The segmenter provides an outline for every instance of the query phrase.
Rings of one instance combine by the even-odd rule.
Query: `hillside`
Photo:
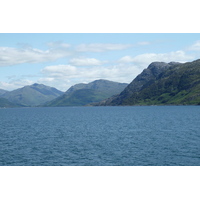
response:
[[[96,105],[109,105],[113,106],[120,105],[193,105],[200,104],[200,60],[196,60],[196,61],[185,63],[184,64],[171,62],[171,63],[156,62],[152,63],[125,88],[125,90],[118,95],[104,101]]]
[[[118,94],[129,84],[115,82],[106,80],[97,80],[87,84],[78,84],[71,87],[61,96],[50,102],[44,105],[47,106],[81,106],[89,104],[94,102],[98,102],[104,99],[111,97],[113,95]]]
[[[51,100],[63,94],[64,93],[52,87],[46,86],[42,84],[36,84],[35,82],[35,84],[14,90],[10,92],[7,92],[0,96],[6,99],[15,104],[17,104],[23,106],[36,106]]]
[[[0,98],[0,108],[5,108],[18,107],[18,106],[10,102],[6,99],[4,98]]]
[[[1,89],[0,90],[0,96],[6,93],[7,91],[8,93],[8,91]]]

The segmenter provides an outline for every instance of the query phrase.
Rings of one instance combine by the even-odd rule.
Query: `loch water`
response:
[[[130,106],[122,107],[84,107],[24,108],[14,108],[0,109],[0,166],[200,166],[200,106]]]

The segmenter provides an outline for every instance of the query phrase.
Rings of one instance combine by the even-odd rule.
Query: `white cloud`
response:
[[[70,65],[65,65],[49,66],[45,67],[42,71],[42,73],[44,77],[39,79],[39,81],[47,84],[48,85],[53,86],[63,91],[65,91],[71,86],[78,83],[87,83],[96,80],[101,79],[105,79],[118,82],[123,82],[128,83],[132,81],[141,71],[141,69],[134,65],[128,65],[118,64],[120,65],[100,66],[93,66],[89,68],[87,67],[77,67]]]
[[[15,80],[14,80],[7,82],[0,81],[0,88],[2,88],[6,90],[11,91],[16,89],[21,88],[27,85],[31,85],[35,82],[27,79],[17,79]]]
[[[56,79],[52,77],[43,77],[45,78],[40,78],[38,82],[38,83],[43,82],[52,82]]]
[[[94,58],[74,58],[70,60],[70,64],[77,66],[98,66],[104,63],[102,62],[101,61]]]
[[[78,53],[78,54],[86,52],[100,52],[118,50],[122,50],[131,47],[131,45],[127,44],[85,44],[79,45],[73,48],[68,48],[72,46],[66,43],[56,42],[51,42],[46,45],[50,48],[48,50],[44,50],[33,48],[24,44],[22,48],[2,47],[0,47],[0,67],[9,66],[26,63],[37,63],[53,61],[57,60],[57,59],[66,57],[71,56]],[[89,66],[98,65],[102,65],[101,61],[98,60],[94,58],[77,58],[75,59],[71,59],[71,61],[70,61],[73,65],[82,66],[88,65]]]
[[[65,43],[63,43],[59,41],[55,42],[51,42],[47,43],[47,47],[48,46],[51,48],[68,48],[72,45]]]
[[[4,47],[0,47],[0,67],[4,66],[8,66],[25,63],[38,63],[42,62],[53,61],[59,58],[65,57],[71,55],[71,52],[67,50],[65,49],[67,48],[56,48],[58,49],[53,48],[49,50],[44,51],[39,49],[31,48],[19,48]]]
[[[138,42],[137,45],[144,46],[151,44],[149,43],[151,42],[144,41],[142,42]]]
[[[188,55],[183,51],[174,51],[176,52],[164,53],[158,54],[154,53],[150,53],[142,54],[135,56],[136,57],[126,56],[122,57],[119,61],[121,63],[132,63],[136,64],[140,66],[146,67],[152,62],[156,61],[169,62],[173,61],[178,62],[186,62],[190,60],[194,59],[194,57],[190,55]]]
[[[194,51],[200,51],[200,40],[198,41],[197,41],[192,45],[188,48],[189,50]]]
[[[108,44],[98,43],[95,43],[91,44],[83,44],[76,46],[76,51],[81,52],[101,52],[108,51],[119,50],[123,50],[131,47],[133,45],[127,44]]]
[[[77,68],[73,66],[69,65],[58,65],[54,66],[48,66],[41,70],[41,71],[43,74],[47,74],[51,76],[50,77],[58,78],[63,77],[69,76],[73,76],[77,74]]]

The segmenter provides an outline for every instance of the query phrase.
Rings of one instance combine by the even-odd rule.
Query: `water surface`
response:
[[[200,106],[132,106],[130,107],[75,107],[53,108],[22,108],[0,109],[0,165],[23,166],[58,166],[62,165],[67,166],[141,166],[166,166],[171,165],[173,166],[200,165],[200,125],[199,121],[200,115]]]

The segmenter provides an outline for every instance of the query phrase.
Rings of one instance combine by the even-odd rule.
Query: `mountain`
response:
[[[10,102],[6,99],[4,98],[0,98],[0,108],[5,108],[18,107],[16,104]]]
[[[42,104],[55,98],[63,94],[64,93],[60,91],[55,88],[43,85],[44,84],[39,84],[35,83],[35,84],[11,91],[12,92],[7,92],[0,96],[6,99],[15,104],[17,104],[23,106],[36,106]]]
[[[0,96],[6,93],[7,91],[8,93],[8,91],[1,89],[0,90]]]
[[[140,74],[118,95],[110,98],[95,105],[108,105],[112,106],[119,105],[186,105],[193,105],[200,104],[200,60],[196,60],[196,61],[184,63],[183,64],[174,62],[167,63],[161,62],[154,62],[149,65],[147,69],[146,69]]]
[[[48,103],[44,105],[46,106],[83,106],[94,102],[98,102],[104,99],[111,97],[113,95],[118,94],[129,84],[124,83],[120,83],[101,79],[102,80],[97,80],[87,84],[83,84],[83,83],[75,85],[69,88],[63,95]]]

